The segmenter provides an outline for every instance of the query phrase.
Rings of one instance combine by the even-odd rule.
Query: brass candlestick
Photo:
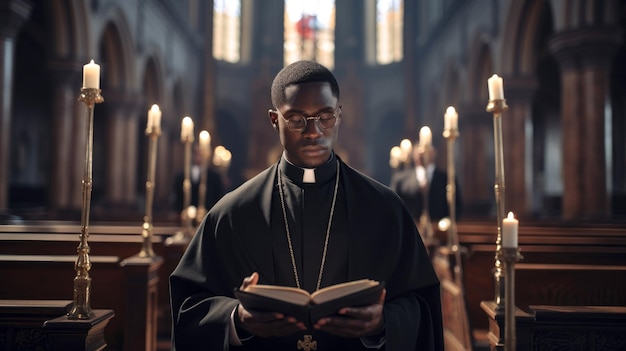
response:
[[[152,217],[152,211],[154,195],[155,181],[155,172],[157,153],[158,138],[162,132],[160,126],[155,126],[151,125],[146,128],[145,134],[149,137],[149,149],[148,164],[146,186],[146,206],[143,226],[142,227],[142,233],[143,243],[142,248],[139,254],[140,257],[155,257],[156,255],[153,250],[152,243],[153,228]]]
[[[181,140],[184,145],[184,178],[182,188],[183,186],[183,208],[181,212],[181,221],[182,226],[180,230],[176,232],[174,236],[166,239],[166,245],[177,244],[185,244],[191,239],[193,230],[193,219],[190,214],[191,200],[191,182],[190,178],[191,166],[191,160],[192,146],[194,139],[193,135],[191,134],[184,136]]]
[[[419,230],[422,235],[427,246],[429,246],[433,243],[434,237],[434,229],[433,229],[429,211],[429,199],[430,183],[428,179],[427,169],[425,161],[430,161],[430,154],[432,151],[432,147],[429,143],[425,145],[418,145],[418,152],[420,153],[422,160],[421,162],[424,169],[426,179],[426,183],[422,189],[423,205],[419,220]]]
[[[504,290],[506,277],[502,269],[502,265],[498,255],[502,247],[502,225],[504,217],[505,199],[504,194],[505,186],[502,131],[502,112],[509,109],[504,99],[491,100],[485,109],[493,114],[494,136],[495,170],[495,183],[494,188],[496,201],[497,230],[495,268],[494,271],[496,311],[501,312],[504,308],[506,292]]]
[[[505,351],[516,351],[516,325],[515,286],[515,263],[522,258],[522,257],[518,248],[501,247],[497,254],[497,258],[504,263],[506,277],[505,288],[505,325],[504,348]]]
[[[209,150],[204,149],[200,150],[201,154],[201,170],[200,183],[198,189],[198,209],[196,215],[197,222],[204,218],[205,214],[207,213],[206,202],[207,181],[208,173],[208,168],[209,164],[210,154]]]
[[[443,131],[443,136],[447,141],[447,182],[446,193],[449,210],[450,227],[449,227],[448,231],[447,245],[449,250],[454,254],[455,260],[454,272],[456,281],[459,286],[462,286],[461,251],[458,236],[456,220],[456,191],[454,153],[454,147],[455,141],[460,135],[457,129],[450,128]]]
[[[92,188],[92,167],[93,145],[93,131],[94,109],[96,103],[102,103],[104,100],[101,94],[101,90],[97,88],[83,88],[78,100],[84,102],[87,108],[87,117],[86,140],[83,178],[82,183],[82,192],[83,196],[82,203],[81,226],[80,242],[77,248],[78,255],[75,265],[76,275],[74,279],[73,300],[73,305],[71,310],[68,315],[69,319],[76,320],[80,319],[83,320],[92,318],[94,314],[90,306],[90,290],[91,280],[89,273],[91,266],[89,257],[90,249],[88,242],[89,233],[88,229]]]

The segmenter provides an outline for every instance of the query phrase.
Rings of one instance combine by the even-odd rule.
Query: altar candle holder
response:
[[[84,320],[92,318],[95,315],[90,306],[90,297],[91,279],[89,275],[89,271],[91,267],[89,256],[90,248],[88,244],[90,207],[92,188],[92,169],[94,108],[96,103],[101,103],[105,100],[101,95],[101,89],[97,88],[89,88],[83,87],[78,100],[84,102],[87,108],[86,144],[85,148],[84,169],[82,183],[82,202],[80,242],[77,248],[78,256],[74,266],[76,271],[76,275],[74,279],[73,298],[73,305],[68,315],[68,319],[75,320]]]
[[[208,170],[210,159],[210,150],[202,148],[199,151],[201,155],[201,161],[200,168],[201,166],[200,182],[198,188],[198,208],[196,216],[197,222],[203,219],[207,212],[206,203],[207,184],[208,176]]]
[[[420,233],[423,237],[426,244],[429,248],[433,244],[434,238],[434,229],[432,225],[429,208],[429,200],[430,182],[428,181],[428,177],[425,173],[426,183],[421,192],[422,194],[422,211],[420,215],[418,228]],[[418,151],[423,158],[425,155],[429,155],[433,152],[431,143],[425,143],[423,144],[418,144]],[[424,160],[422,160],[422,165],[424,165]],[[423,169],[426,170],[426,167]]]
[[[458,129],[452,127],[444,130],[443,135],[447,142],[447,182],[446,193],[449,210],[450,227],[447,231],[448,235],[447,242],[448,249],[454,254],[455,262],[454,272],[455,274],[455,279],[460,286],[462,286],[461,265],[461,250],[458,237],[456,218],[456,193],[454,153],[454,147],[455,141],[460,135]]]
[[[505,324],[504,347],[504,351],[516,351],[516,324],[515,281],[515,266],[516,262],[523,258],[520,253],[520,250],[516,247],[501,247],[496,256],[499,261],[504,262],[505,273],[506,277],[505,286]]]
[[[190,214],[191,210],[191,181],[190,177],[191,169],[192,147],[194,140],[193,132],[183,133],[181,140],[184,146],[184,169],[183,192],[183,208],[181,214],[181,219],[182,225],[181,229],[176,232],[174,236],[167,238],[165,244],[169,246],[175,244],[187,244],[193,235],[193,218],[197,215],[197,211],[194,206],[195,214],[192,218]]]
[[[508,109],[505,99],[492,99],[485,109],[493,114],[494,138],[495,168],[495,183],[494,187],[496,203],[497,233],[496,244],[496,252],[494,274],[496,312],[502,312],[505,307],[506,294],[505,287],[507,278],[505,273],[502,269],[502,264],[499,258],[499,253],[502,248],[502,232],[503,220],[505,216],[505,192],[504,162],[503,155],[502,118],[502,113]]]
[[[139,254],[140,257],[155,257],[156,255],[152,248],[153,225],[153,220],[152,216],[155,182],[155,173],[157,154],[158,137],[160,136],[162,132],[159,124],[155,125],[148,125],[145,132],[149,139],[149,146],[148,165],[146,185],[146,204],[144,220],[142,227],[142,233],[143,243],[142,248]]]

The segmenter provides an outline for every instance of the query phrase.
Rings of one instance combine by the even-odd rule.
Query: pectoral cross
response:
[[[304,335],[304,340],[298,340],[297,345],[297,349],[306,351],[317,350],[317,341],[313,341],[312,335]]]

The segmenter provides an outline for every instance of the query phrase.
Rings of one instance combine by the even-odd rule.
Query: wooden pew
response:
[[[516,321],[518,333],[517,351],[543,350],[588,350],[619,351],[626,350],[626,306],[558,306],[532,305],[529,308],[529,316]]]
[[[44,350],[55,351],[78,350],[102,350],[107,346],[104,336],[104,330],[108,322],[114,315],[113,310],[94,310],[94,317],[85,328],[87,322],[79,321],[73,321],[66,323],[66,313],[71,310],[72,300],[0,300],[0,350]],[[54,322],[59,319],[59,323]],[[47,329],[46,324],[50,324]]]
[[[523,259],[516,264],[516,305],[521,309],[527,311],[530,305],[577,305],[626,306],[626,227],[623,223],[551,222],[536,222],[524,221],[519,226],[519,245]],[[474,333],[484,334],[489,328],[489,318],[481,307],[482,301],[493,301],[495,294],[493,274],[495,258],[496,225],[494,221],[467,220],[459,222],[457,226],[460,244],[469,252],[463,258],[464,282],[469,319]]]
[[[89,228],[90,234],[88,241],[91,249],[92,270],[90,274],[92,281],[92,308],[111,308],[111,302],[120,300],[122,293],[111,292],[114,287],[117,292],[132,284],[143,283],[147,292],[143,298],[147,304],[154,304],[156,311],[147,311],[139,313],[130,313],[118,309],[129,307],[116,302],[116,315],[107,328],[108,337],[120,341],[109,346],[121,349],[137,349],[136,345],[131,348],[121,346],[126,342],[121,332],[131,327],[140,325],[147,329],[138,333],[156,334],[165,339],[169,339],[171,324],[169,301],[168,276],[178,260],[181,250],[177,248],[169,249],[163,245],[164,239],[172,234],[178,227],[155,227],[155,234],[152,239],[153,248],[161,262],[145,265],[135,256],[142,248],[141,227],[126,224],[102,225],[95,224]],[[79,240],[80,225],[66,222],[47,222],[33,224],[0,226],[0,255],[18,255],[20,260],[39,259],[52,253],[68,254],[55,257],[56,279],[50,279],[45,276],[40,277],[42,284],[64,284],[66,290],[56,293],[57,298],[72,298],[74,270],[73,264],[76,259],[76,250]],[[129,320],[126,316],[145,316],[148,312],[155,317],[156,322],[147,324]],[[149,349],[154,349],[152,337],[146,337]],[[146,305],[134,301],[131,306],[136,309]],[[163,262],[163,257],[169,257],[176,262]],[[0,271],[4,272],[5,264],[0,262]],[[0,288],[0,298],[4,298],[2,287]],[[109,257],[109,261],[102,261],[102,256]],[[5,282],[14,280],[4,280],[3,272],[0,276]],[[138,280],[138,276],[151,277]],[[157,264],[158,269],[148,268]],[[40,296],[30,298],[53,298]],[[136,336],[133,340],[144,340]],[[128,279],[132,274],[136,274],[134,278]],[[13,290],[16,283],[10,283]],[[59,266],[62,262],[66,263],[63,267]],[[138,291],[136,287],[129,291]]]

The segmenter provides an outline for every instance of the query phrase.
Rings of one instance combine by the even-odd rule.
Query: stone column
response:
[[[606,176],[607,172],[605,141],[605,104],[608,99],[609,90],[608,86],[610,63],[620,41],[619,31],[615,28],[599,28],[566,31],[557,33],[549,44],[561,67],[561,75],[562,89],[561,96],[563,139],[563,177],[564,184],[562,204],[562,218],[567,219],[607,217],[609,211]]]
[[[76,130],[74,123],[77,101],[80,91],[81,64],[77,61],[65,60],[58,60],[49,63],[50,74],[53,78],[52,102],[53,138],[54,142],[52,173],[50,207],[51,211],[67,209],[80,209],[80,205],[74,208],[71,197],[73,187],[80,189],[80,182],[74,184],[75,177],[71,174],[75,163],[83,165],[84,157],[76,159],[73,149],[77,147],[75,140],[78,136],[82,137],[86,133],[82,130]]]
[[[8,207],[8,198],[10,158],[11,151],[10,150],[12,106],[13,79],[15,50],[15,40],[23,22],[29,17],[31,10],[31,6],[28,1],[16,0],[2,0],[0,3],[0,210],[4,209]]]

